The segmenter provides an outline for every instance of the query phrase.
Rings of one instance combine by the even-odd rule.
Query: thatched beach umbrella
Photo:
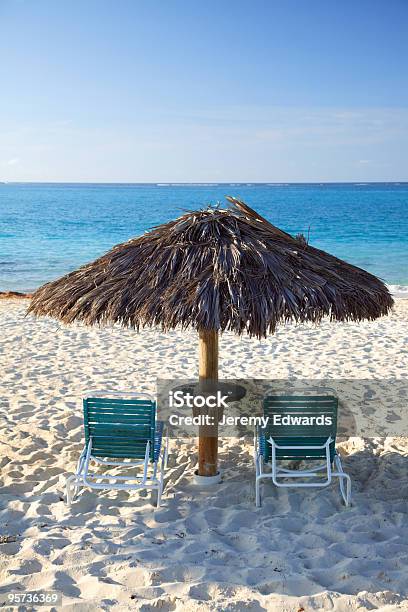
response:
[[[325,315],[336,321],[372,320],[386,314],[393,305],[393,301],[385,285],[371,274],[307,244],[302,235],[295,238],[277,228],[239,200],[227,198],[234,206],[227,209],[212,208],[187,213],[175,220],[157,227],[137,238],[116,246],[102,257],[55,281],[45,284],[34,293],[28,312],[37,315],[48,315],[69,324],[78,321],[91,325],[115,323],[138,330],[146,326],[159,326],[165,331],[178,327],[197,329],[199,337],[199,375],[201,381],[218,379],[218,333],[227,330],[261,338],[273,333],[279,323],[310,321],[317,324]],[[218,441],[216,437],[200,436],[198,475],[211,477],[217,473],[217,455]]]

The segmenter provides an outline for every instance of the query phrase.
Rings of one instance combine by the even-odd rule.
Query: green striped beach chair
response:
[[[164,436],[163,423],[156,420],[156,403],[149,394],[138,394],[130,399],[107,397],[89,397],[83,400],[85,439],[85,445],[78,461],[76,472],[66,480],[66,502],[70,506],[82,487],[98,490],[133,490],[146,489],[157,490],[157,507],[159,507],[163,489],[163,479],[168,457],[168,435]],[[90,466],[102,467],[128,469],[133,471],[127,475],[116,475],[106,471],[102,472],[90,471]]]
[[[264,397],[263,406],[264,417],[268,417],[268,423],[264,429],[258,427],[255,432],[254,442],[255,450],[254,457],[256,477],[256,505],[261,506],[260,484],[263,479],[271,479],[277,487],[324,487],[330,485],[333,477],[339,478],[340,493],[346,506],[350,505],[351,495],[351,479],[343,470],[340,457],[335,449],[337,425],[338,398],[332,393],[313,391],[313,395],[302,394],[290,395],[271,394]],[[282,467],[281,460],[304,460],[318,464],[306,469],[295,470]]]

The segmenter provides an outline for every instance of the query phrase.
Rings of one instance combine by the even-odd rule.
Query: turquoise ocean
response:
[[[43,283],[56,278],[101,255],[114,245],[141,234],[153,226],[172,219],[185,211],[219,204],[225,206],[225,195],[232,195],[242,199],[273,223],[291,234],[302,232],[309,238],[310,244],[327,251],[375,274],[391,285],[394,292],[408,295],[408,183],[312,184],[105,184],[50,184],[9,183],[0,185],[0,291],[32,291]]]

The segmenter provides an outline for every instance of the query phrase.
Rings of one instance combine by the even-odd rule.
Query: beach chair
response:
[[[168,433],[164,434],[163,423],[156,420],[156,403],[149,394],[139,394],[129,399],[102,397],[89,397],[83,400],[85,444],[79,459],[75,474],[67,478],[66,487],[67,504],[70,505],[82,487],[98,490],[133,490],[146,489],[157,490],[157,507],[159,507],[163,489],[163,479],[168,457]],[[90,465],[109,468],[109,470],[101,472],[90,471]],[[120,468],[120,471],[129,470],[127,475],[118,475],[109,473],[114,468]]]
[[[325,487],[330,485],[333,477],[339,478],[340,493],[346,506],[351,503],[351,479],[343,470],[340,457],[335,448],[337,425],[338,398],[334,394],[330,395],[313,392],[313,395],[302,394],[288,395],[271,394],[265,397],[263,403],[264,416],[268,418],[268,423],[264,429],[258,427],[255,432],[254,443],[255,448],[254,457],[256,477],[256,507],[261,505],[260,484],[263,479],[271,479],[277,487]],[[290,469],[281,465],[282,460],[304,460],[319,464],[305,469]]]

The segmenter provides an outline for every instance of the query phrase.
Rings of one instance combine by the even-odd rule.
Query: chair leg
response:
[[[157,502],[156,507],[159,508],[160,506],[163,488],[163,478],[164,474],[163,473],[163,468],[160,473],[160,478],[157,496]]]
[[[69,507],[77,496],[81,488],[81,477],[84,470],[86,457],[87,455],[86,448],[84,448],[78,460],[76,468],[75,474],[70,476],[66,479],[66,502]]]
[[[167,469],[168,464],[169,446],[169,437],[168,430],[166,430],[166,439],[165,450],[164,469]]]
[[[166,446],[165,452],[164,469],[167,469],[168,463],[168,446]]]
[[[257,477],[256,476],[255,487],[256,507],[260,507],[261,506],[260,487],[260,479]]]
[[[157,508],[160,507],[161,499],[163,490],[164,474],[167,462],[167,445],[166,443],[166,447],[162,456],[160,468],[160,477],[158,490],[157,503]],[[167,442],[168,444],[168,439]]]
[[[337,475],[339,479],[339,486],[341,495],[345,505],[347,508],[351,502],[351,480],[348,474],[343,471],[342,465],[340,457],[337,454],[335,457],[335,463],[337,470]],[[346,482],[346,491],[344,488],[344,479]]]
[[[347,474],[343,474],[345,475],[339,477],[340,489],[341,493],[345,506],[350,506],[351,500],[351,483],[350,478]],[[343,480],[346,480],[346,492],[344,492],[344,487]]]
[[[85,460],[85,451],[83,451],[77,463],[76,476],[80,477],[84,466]],[[80,490],[81,486],[78,480],[77,480],[75,485],[74,488],[73,493],[72,500],[75,500]]]
[[[260,507],[261,505],[260,483],[262,476],[263,469],[262,466],[262,456],[256,452],[254,453],[255,475],[255,499],[256,507]]]

